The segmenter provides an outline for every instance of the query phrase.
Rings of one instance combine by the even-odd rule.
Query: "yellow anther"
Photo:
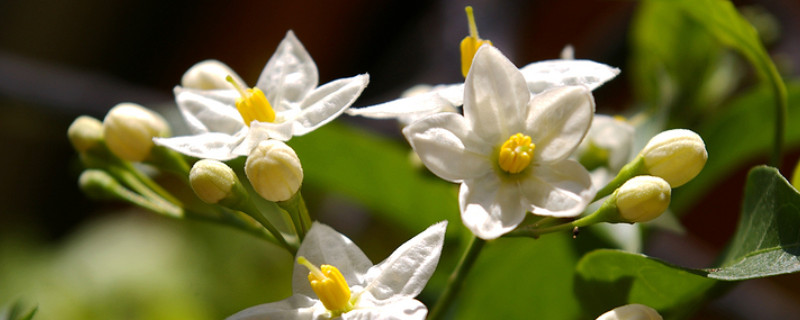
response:
[[[252,121],[256,120],[260,122],[274,122],[275,118],[275,113],[269,102],[262,91],[257,88],[251,88],[245,89],[229,75],[225,79],[233,85],[240,94],[242,96],[236,100],[236,106],[245,123],[249,126]]]
[[[471,34],[463,39],[460,44],[462,68],[462,74],[465,78],[469,71],[475,54],[480,47],[484,44],[492,45],[491,41],[480,39],[474,17],[472,7],[468,5],[465,9],[467,15],[470,33]]]
[[[613,118],[614,119],[618,121],[625,122],[627,122],[627,118],[625,116],[619,115],[614,115]]]
[[[511,136],[500,148],[498,156],[498,163],[501,169],[509,173],[514,174],[521,172],[528,167],[533,157],[533,153],[535,149],[535,144],[531,142],[531,137],[518,132],[517,134]]]
[[[336,267],[329,265],[322,265],[319,269],[305,258],[301,256],[297,258],[298,263],[308,268],[309,272],[308,278],[312,289],[316,294],[327,310],[331,312],[332,317],[336,317],[353,309],[353,305],[351,302],[351,291],[346,281],[341,273]]]

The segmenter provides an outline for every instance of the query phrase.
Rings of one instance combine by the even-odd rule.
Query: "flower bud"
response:
[[[245,168],[246,174],[256,192],[264,198],[275,202],[288,200],[297,193],[302,183],[303,177],[303,172],[300,161],[294,150],[283,142],[276,140],[264,140],[257,145],[251,152],[247,158]]]
[[[652,220],[658,217],[668,208],[671,197],[671,189],[669,184],[663,179],[659,177],[649,176],[636,176],[623,184],[616,192],[616,204],[620,217],[623,222],[644,222]]]
[[[88,116],[83,115],[76,118],[68,128],[68,138],[77,152],[85,152],[99,143],[103,141],[103,125],[98,119]]]
[[[152,140],[155,137],[164,137],[169,135],[169,127],[166,121],[159,115],[152,111],[137,104],[131,103],[120,103],[111,109],[106,116],[103,122],[103,133],[109,149],[117,156],[122,159],[127,161],[138,162],[145,160],[149,155],[154,144]]]
[[[84,193],[91,198],[96,199],[113,199],[115,194],[114,190],[122,187],[119,182],[106,172],[98,169],[88,169],[83,171],[78,180],[79,186]]]
[[[618,307],[599,316],[596,320],[663,320],[662,316],[654,309],[642,304],[629,304],[624,306]]]
[[[217,60],[204,60],[194,65],[188,70],[184,74],[181,80],[181,85],[186,88],[205,90],[226,89],[235,89],[233,85],[228,81],[226,81],[226,77],[230,76],[238,83],[245,83],[232,69],[223,63]]]
[[[640,153],[643,158],[645,166],[649,174],[661,177],[668,182],[673,188],[678,187],[686,183],[695,177],[701,171],[705,164],[708,156],[704,143],[701,137],[692,131],[684,129],[675,129],[662,132],[652,138]]]
[[[192,188],[198,197],[203,201],[210,204],[215,204],[225,199],[232,199],[236,196],[235,187],[241,183],[233,170],[226,164],[216,160],[204,159],[195,163],[191,169],[189,176],[190,183]]]

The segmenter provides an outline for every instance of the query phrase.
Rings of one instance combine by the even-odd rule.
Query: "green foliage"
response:
[[[745,192],[744,204],[736,233],[722,259],[721,267],[702,270],[693,270],[672,265],[645,256],[614,250],[598,250],[585,255],[577,265],[575,285],[583,307],[596,313],[629,303],[642,303],[657,309],[667,318],[680,318],[688,314],[700,303],[715,296],[728,286],[717,280],[738,281],[800,271],[800,195],[775,168],[762,166],[755,168],[750,172]]]
[[[743,209],[735,235],[722,259],[721,268],[711,269],[708,277],[724,280],[741,280],[764,277],[800,271],[800,220],[800,195],[775,168],[761,166],[750,171],[745,191]]]
[[[602,249],[587,254],[581,259],[576,268],[575,289],[581,298],[581,304],[588,314],[598,315],[606,311],[625,304],[634,303],[645,304],[658,310],[666,319],[677,318],[690,314],[707,296],[717,281],[705,277],[703,273],[680,268],[642,255],[613,250]]]

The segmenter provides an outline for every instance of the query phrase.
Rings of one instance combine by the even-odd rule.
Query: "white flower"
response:
[[[204,90],[181,87],[175,87],[176,101],[193,134],[189,136],[155,139],[156,143],[190,156],[223,160],[227,160],[246,154],[261,141],[269,138],[285,141],[292,137],[306,134],[334,119],[353,103],[367,85],[369,78],[367,74],[335,80],[319,87],[317,68],[311,57],[293,33],[289,31],[261,73],[255,88],[244,89],[238,76],[232,73],[230,81],[237,89]],[[217,66],[214,70],[199,73],[203,75],[215,74],[226,68]]]
[[[567,159],[584,137],[591,123],[594,110],[594,101],[590,91],[585,86],[572,86],[556,87],[532,96],[520,71],[494,47],[484,46],[478,52],[465,82],[464,97],[464,115],[453,113],[439,113],[421,119],[406,127],[403,132],[422,161],[433,173],[446,180],[460,184],[460,208],[463,222],[475,235],[484,239],[496,238],[514,229],[523,219],[527,210],[537,215],[560,217],[574,217],[582,212],[595,194],[587,170],[574,160]]]
[[[537,94],[553,87],[569,85],[584,85],[592,91],[619,74],[620,70],[607,65],[589,60],[556,59],[532,63],[520,69],[525,79],[526,85],[532,94]],[[406,95],[396,100],[361,108],[350,108],[345,112],[350,115],[355,115],[378,119],[399,118],[405,123],[410,123],[409,119],[414,120],[434,113],[450,111],[463,104],[464,84],[432,85],[427,92],[416,91],[415,95]]]
[[[352,303],[350,309],[340,314],[341,319],[424,319],[427,313],[426,306],[414,298],[421,292],[437,266],[441,251],[447,222],[441,222],[430,227],[398,248],[385,260],[374,266],[361,250],[348,238],[325,225],[315,222],[297,252],[297,257],[303,257],[314,266],[325,265],[332,266],[340,272],[346,282],[344,288],[351,297],[345,299]],[[260,319],[328,319],[336,315],[325,307],[324,302],[330,303],[336,298],[329,294],[321,302],[311,285],[309,271],[306,266],[297,263],[294,267],[292,281],[293,295],[285,300],[255,306],[239,312],[228,318],[228,320]]]

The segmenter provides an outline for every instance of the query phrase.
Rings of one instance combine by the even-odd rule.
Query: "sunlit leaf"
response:
[[[776,169],[764,166],[751,169],[746,187],[743,207],[737,230],[722,260],[721,268],[711,270],[708,277],[726,280],[742,280],[796,272],[800,270],[800,195]]]
[[[731,2],[718,0],[682,0],[676,2],[688,15],[692,17],[718,40],[736,50],[748,59],[760,76],[770,85],[773,97],[772,103],[776,108],[771,109],[777,110],[777,114],[773,113],[773,119],[777,116],[777,121],[773,120],[770,125],[774,129],[772,160],[773,165],[779,162],[780,151],[783,145],[783,132],[786,122],[785,118],[788,106],[787,89],[776,67],[762,44],[754,27],[739,14]]]
[[[711,293],[717,281],[706,277],[704,272],[680,268],[642,255],[613,250],[601,249],[587,254],[581,259],[576,268],[575,290],[578,294],[581,305],[589,315],[597,315],[621,305],[636,303],[644,304],[656,309],[667,319],[680,318],[691,313]]]

